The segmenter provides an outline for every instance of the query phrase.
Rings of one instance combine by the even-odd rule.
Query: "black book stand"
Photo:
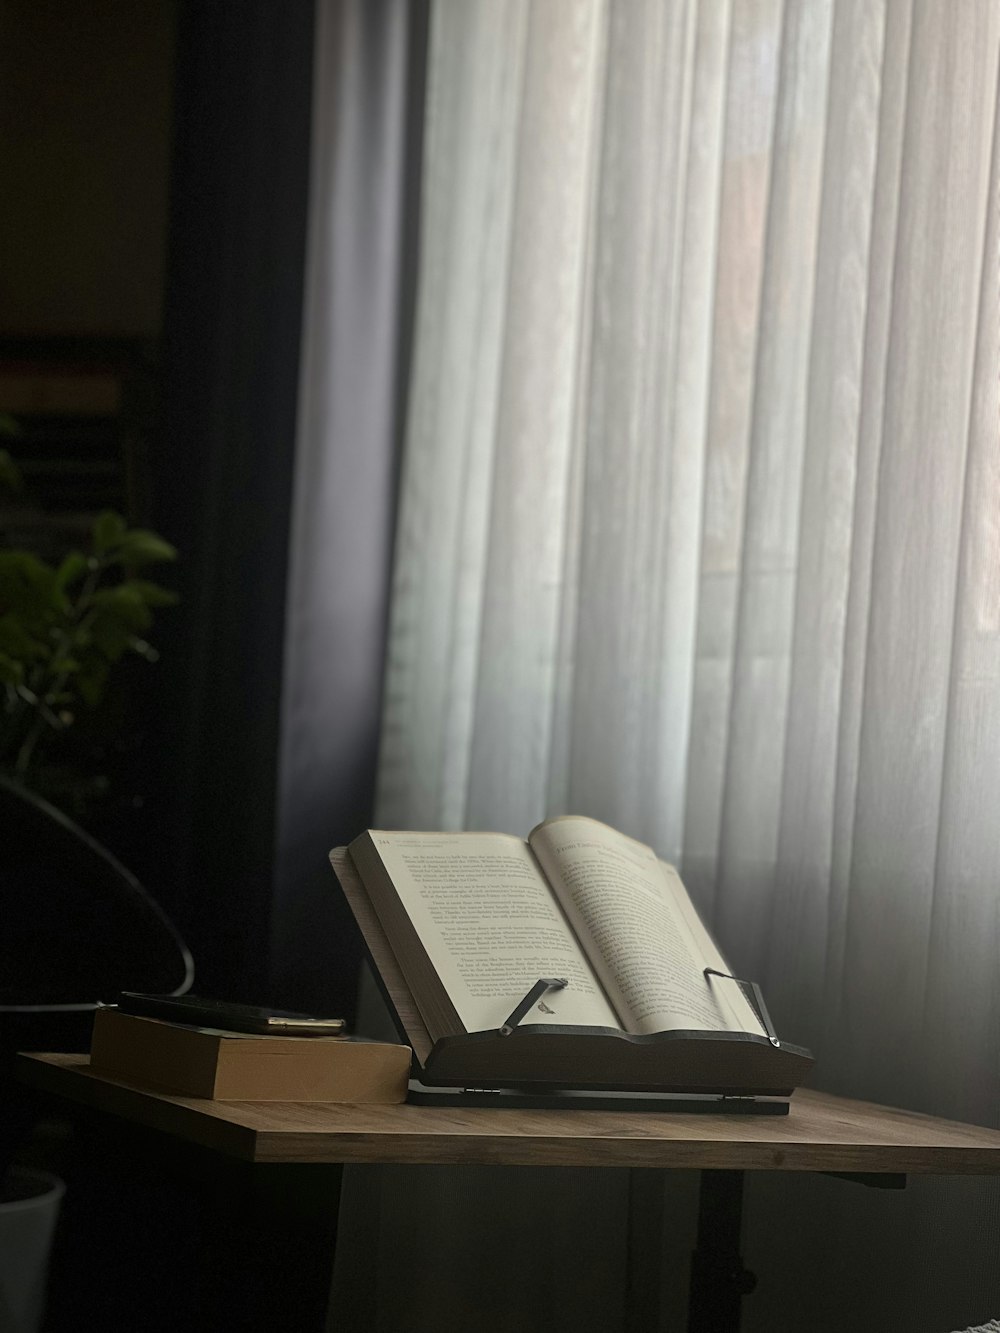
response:
[[[563,978],[539,978],[497,1030],[443,1038],[436,1042],[411,1083],[408,1101],[420,1105],[582,1109],[725,1114],[788,1114],[790,1092],[813,1061],[806,1050],[779,1042],[758,985],[708,968],[704,974],[738,982],[753,1006],[767,1035],[674,1031],[637,1036],[614,1030],[541,1024],[521,1025],[521,1021],[546,992],[567,986]],[[530,1056],[530,1043],[553,1038],[569,1050],[587,1043],[590,1064],[603,1070],[601,1082],[569,1087],[556,1075],[547,1081],[543,1065],[515,1086],[495,1086],[488,1077],[470,1086],[467,1070],[502,1068],[511,1042],[526,1043],[525,1056]],[[680,1053],[680,1067],[670,1077],[670,1084],[689,1082],[689,1091],[677,1086],[635,1085],[635,1070],[629,1070],[636,1047],[671,1048],[670,1054]],[[556,1048],[549,1039],[545,1050],[550,1056]],[[748,1081],[740,1077],[741,1067],[751,1073]],[[454,1078],[460,1068],[464,1072],[462,1084]]]

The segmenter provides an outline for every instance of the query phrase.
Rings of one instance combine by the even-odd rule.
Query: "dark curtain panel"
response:
[[[154,477],[156,523],[181,551],[176,580],[183,601],[164,632],[159,677],[163,694],[155,747],[165,761],[157,846],[146,875],[181,925],[196,958],[198,990],[251,996],[265,987],[271,879],[286,571],[293,462],[308,172],[313,25],[312,0],[275,5],[266,0],[189,0],[180,7],[164,346],[165,439]]]
[[[401,253],[411,195],[413,138],[397,128],[409,97],[419,93],[423,48],[382,43],[408,6],[300,0],[185,0],[180,9],[170,241],[164,336],[165,444],[156,465],[154,522],[181,550],[176,577],[183,602],[164,625],[152,746],[162,765],[140,871],[185,933],[196,959],[198,991],[348,1012],[353,1008],[359,945],[336,908],[325,851],[370,822],[402,371],[408,298]],[[301,379],[304,422],[295,445]],[[364,407],[378,400],[390,406],[380,415]],[[303,303],[308,235],[309,299]]]

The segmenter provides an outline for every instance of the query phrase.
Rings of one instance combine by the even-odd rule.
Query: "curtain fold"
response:
[[[1000,259],[997,98],[1000,7],[905,0],[504,0],[440,0],[432,12],[417,322],[401,494],[376,811],[387,827],[493,828],[523,834],[545,815],[570,811],[608,820],[676,862],[736,971],[762,981],[780,1032],[815,1049],[821,1087],[986,1123],[998,1124],[1000,777]],[[823,1182],[788,1185],[799,1210],[788,1223],[781,1180],[755,1183],[750,1206],[758,1264],[778,1291],[789,1253],[803,1278],[788,1306],[759,1293],[747,1307],[747,1328],[957,1327],[998,1313],[996,1190],[983,1183],[923,1182],[904,1200],[842,1199]],[[850,1291],[823,1264],[832,1232],[867,1280]],[[579,1195],[588,1228],[616,1209]],[[872,1267],[874,1253],[901,1279],[891,1290]]]
[[[347,906],[332,892],[327,852],[371,824],[403,405],[412,316],[420,132],[426,36],[426,5],[323,0],[316,5],[308,238],[284,635],[271,937],[274,988],[304,1010],[353,1014],[359,962],[358,940]]]

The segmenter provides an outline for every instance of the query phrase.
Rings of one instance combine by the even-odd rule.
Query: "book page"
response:
[[[703,966],[729,974],[732,970],[701,920],[677,871],[673,866],[661,861],[659,865],[665,879],[670,900],[674,902],[685,922]],[[719,1003],[731,1019],[728,1030],[748,1032],[757,1035],[767,1035],[755,1009],[740,986],[734,981],[723,978],[712,978],[708,983]]]
[[[676,871],[660,862],[652,849],[590,818],[562,817],[545,822],[534,830],[529,841],[613,1004],[624,1017],[626,1030],[639,1034],[670,1030],[744,1031],[765,1035],[753,1010],[735,983],[705,978],[705,966],[728,970],[694,911]]]
[[[565,989],[549,991],[520,1022],[613,1027],[621,1026],[525,841],[502,834],[398,832],[371,830],[369,835],[427,955],[467,1031],[497,1029],[539,977],[563,977],[570,983]]]

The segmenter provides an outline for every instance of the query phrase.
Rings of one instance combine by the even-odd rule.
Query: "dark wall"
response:
[[[0,334],[82,334],[153,337],[159,331],[165,252],[176,0],[0,0]]]

